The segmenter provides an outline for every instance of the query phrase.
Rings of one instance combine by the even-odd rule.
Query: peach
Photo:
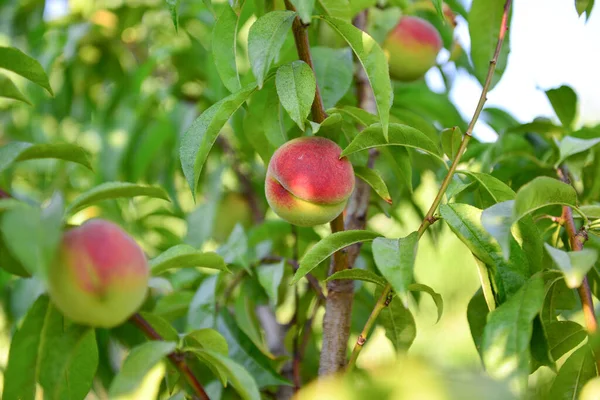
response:
[[[403,16],[397,25],[390,33],[384,42],[383,46],[388,58],[390,72],[390,76],[396,80],[405,81],[413,81],[422,77],[429,69],[435,65],[437,56],[443,45],[442,39],[440,34],[432,24],[422,18],[411,16]]]
[[[133,239],[117,225],[106,220],[94,219],[86,222],[80,226],[67,231],[63,236],[56,260],[49,269],[48,290],[52,301],[63,314],[75,322],[96,327],[110,328],[122,323],[140,307],[145,299],[149,277],[149,267],[143,251]]]
[[[320,137],[301,137],[288,142],[275,151],[269,163],[267,172],[265,189],[267,201],[275,213],[290,223],[300,226],[314,226],[329,222],[338,216],[343,210],[354,188],[355,180],[354,172],[351,164],[347,158],[340,158],[341,148],[331,140]]]

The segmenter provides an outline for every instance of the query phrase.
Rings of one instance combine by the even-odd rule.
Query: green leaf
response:
[[[51,158],[74,162],[82,165],[91,170],[92,168],[89,159],[89,154],[81,147],[71,144],[35,144],[23,142],[10,142],[0,148],[0,171],[5,169],[15,162],[36,159],[46,159]]]
[[[600,205],[584,205],[580,207],[581,212],[586,215],[587,219],[600,219]],[[581,218],[581,215],[575,213],[574,217],[577,218]]]
[[[360,108],[346,105],[335,108],[328,109],[327,112],[329,114],[337,113],[348,116],[353,119],[357,123],[367,127],[374,124],[378,121],[376,116],[372,114],[367,111]]]
[[[481,84],[484,84],[492,58],[498,42],[505,1],[503,0],[473,0],[468,16],[468,24],[471,43],[471,58],[474,69],[474,74]],[[509,51],[509,35],[505,34],[504,41],[496,66],[490,89],[499,81],[506,68]]]
[[[575,322],[571,321],[553,321],[546,325],[546,330],[551,353],[553,358],[557,360],[580,344],[584,340],[587,338],[587,332],[582,326]]]
[[[390,340],[397,351],[405,351],[409,349],[413,342],[416,336],[416,325],[412,313],[406,308],[398,297],[394,297],[387,307],[382,310],[380,316],[380,322],[386,331],[386,335]],[[376,297],[380,296],[382,290],[376,291]]]
[[[4,213],[0,222],[0,228],[4,242],[11,254],[17,258],[29,273],[35,275],[44,281],[50,264],[53,261],[62,236],[63,212],[62,198],[54,197],[45,209],[24,206],[15,208]]]
[[[47,296],[41,295],[29,310],[21,326],[12,339],[7,368],[4,375],[5,383],[3,399],[10,400],[34,400],[36,391],[36,380],[44,389],[44,399],[84,398],[89,391],[98,365],[98,354],[94,330],[88,327],[65,323],[63,317],[51,304]]]
[[[443,1],[441,0],[432,0],[432,2],[437,12],[439,18],[445,23],[446,23],[446,21],[443,10]]]
[[[49,305],[49,298],[44,295],[38,298],[28,312],[21,326],[14,335],[10,344],[10,351],[8,357],[8,363],[4,375],[4,386],[2,398],[5,400],[35,400],[37,372],[39,361],[39,356],[43,329]]]
[[[560,154],[559,159],[556,164],[557,166],[563,162],[572,155],[580,153],[585,151],[600,143],[600,138],[590,139],[582,139],[570,136],[566,136],[559,142],[559,152]]]
[[[170,248],[149,262],[152,275],[159,275],[170,269],[177,268],[191,268],[198,267],[214,269],[230,272],[221,256],[213,252],[202,252],[189,245],[181,244]]]
[[[315,97],[316,83],[312,69],[303,61],[298,60],[291,63],[279,67],[276,74],[276,87],[278,96],[282,105],[295,123],[304,131],[304,121],[310,112],[313,101]]]
[[[540,275],[534,275],[511,297],[503,304],[490,313],[484,331],[482,346],[483,361],[487,372],[494,378],[508,381],[512,390],[518,394],[523,395],[527,388],[527,380],[529,373],[530,352],[529,347],[533,329],[532,323],[534,318],[541,311],[544,295],[544,284]]]
[[[291,1],[295,8],[301,20],[305,24],[310,24],[315,3],[315,0],[291,0]]]
[[[260,400],[261,398],[256,381],[254,379],[242,366],[231,359],[217,352],[206,350],[196,350],[194,352],[200,359],[208,364],[216,365],[219,370],[224,371],[229,381],[241,397],[245,400]]]
[[[31,105],[33,104],[29,101],[9,78],[3,75],[0,75],[0,97],[8,98],[21,101],[27,104]]]
[[[181,0],[165,0],[169,9],[174,27],[175,27],[176,32],[178,32],[178,25],[179,27],[178,20],[178,9],[179,1]]]
[[[348,91],[352,84],[354,70],[354,66],[352,58],[352,51],[348,48],[335,49],[326,47],[312,47],[311,51],[316,79],[325,108],[327,109],[336,105]],[[373,116],[375,123],[377,118]]]
[[[568,287],[573,289],[579,287],[587,273],[594,265],[598,258],[598,254],[595,249],[587,248],[577,251],[567,252],[553,247],[546,243],[543,243],[548,253],[555,263],[563,273],[565,277],[565,281]]]
[[[209,153],[221,130],[227,121],[231,116],[248,98],[256,89],[256,85],[252,84],[234,93],[214,104],[202,113],[192,124],[185,133],[181,141],[180,156],[183,171],[194,198],[196,191],[200,173]]]
[[[214,327],[216,319],[216,299],[214,295],[217,291],[218,275],[214,275],[202,280],[190,303],[189,298],[182,299],[183,301],[178,301],[174,304],[178,305],[189,306],[187,309],[187,323],[189,329],[198,329]]]
[[[165,319],[158,315],[143,311],[140,311],[139,313],[143,319],[151,325],[161,336],[165,341],[175,342],[179,342],[179,334],[175,328]]]
[[[156,186],[148,186],[125,182],[105,182],[81,194],[72,201],[66,209],[65,214],[71,215],[98,202],[106,200],[112,200],[118,198],[130,198],[140,196],[145,196],[170,201],[168,196],[163,188]]]
[[[514,221],[521,219],[526,215],[540,208],[550,205],[560,204],[576,207],[577,199],[577,194],[574,188],[570,185],[549,177],[542,176],[534,179],[520,188],[516,195],[514,207]]]
[[[430,286],[423,284],[417,283],[413,283],[408,286],[408,291],[415,291],[424,292],[430,295],[436,306],[437,310],[437,318],[436,322],[439,322],[443,313],[443,299],[441,295],[433,290]]]
[[[265,290],[274,307],[278,304],[278,290],[284,274],[285,264],[285,260],[281,260],[280,262],[273,264],[264,264],[257,267],[256,272],[259,283]]]
[[[581,393],[584,384],[591,379],[597,376],[597,370],[593,352],[589,345],[584,345],[572,354],[562,366],[550,389],[549,398],[554,399],[577,399]]]
[[[304,276],[314,269],[323,261],[339,250],[356,243],[360,242],[371,241],[383,235],[377,233],[363,230],[348,230],[337,232],[330,235],[320,241],[307,251],[300,262],[300,265],[293,278],[291,284],[295,284]]]
[[[354,139],[343,151],[341,155],[345,156],[368,149],[383,146],[401,146],[421,150],[437,158],[445,165],[445,163],[439,150],[433,141],[423,133],[416,129],[406,125],[391,123],[389,126],[389,136],[388,140],[385,139],[381,124],[376,124],[368,127],[358,134]]]
[[[408,286],[413,282],[413,276],[414,264],[417,252],[419,236],[418,232],[414,232],[404,238],[394,239],[376,238],[372,245],[372,249],[375,263],[377,267],[382,274],[391,285],[394,290],[401,298],[405,307],[408,307]]]
[[[48,91],[52,95],[54,95],[47,76],[39,62],[15,48],[9,47],[0,47],[0,68],[2,68],[13,72],[35,83]]]
[[[325,281],[328,282],[334,280],[359,280],[374,283],[383,287],[386,287],[387,282],[384,278],[378,275],[371,271],[362,269],[352,268],[336,272],[328,277]]]
[[[351,18],[350,11],[350,5],[349,0],[318,0],[318,3],[322,8],[327,16],[339,18],[343,20],[348,20]]]
[[[287,385],[291,384],[276,372],[271,364],[271,360],[264,354],[240,328],[228,311],[223,311],[219,314],[218,323],[218,330],[225,338],[229,346],[229,355],[232,360],[240,364],[255,380],[259,388],[277,385]]]
[[[233,10],[229,4],[225,3],[222,11],[215,23],[212,33],[212,54],[217,71],[224,85],[230,92],[234,93],[239,91],[241,87],[236,61],[237,33],[238,16]]]
[[[528,260],[519,245],[514,239],[510,239],[511,252],[508,261],[503,256],[502,249],[498,243],[484,228],[481,223],[482,210],[466,204],[453,203],[440,206],[440,212],[444,220],[458,237],[469,249],[486,267],[494,286],[496,299],[501,303],[519,289],[531,274]]]
[[[504,258],[508,260],[510,253],[511,227],[513,223],[514,201],[511,200],[498,203],[482,211],[481,223],[485,230],[493,236],[499,243],[503,253]]]
[[[248,54],[253,74],[256,78],[259,88],[262,88],[267,73],[272,63],[277,56],[286,38],[296,14],[295,12],[289,11],[273,11],[264,15],[254,22],[249,31],[248,38]]]
[[[391,107],[393,95],[386,56],[381,48],[374,39],[364,32],[342,19],[322,16],[325,21],[345,39],[355,53],[366,73],[369,81],[373,90],[378,113],[382,128],[383,136],[387,141],[388,135],[389,113]]]
[[[208,328],[203,329],[194,330],[184,336],[184,341],[187,346],[193,346],[198,347],[218,353],[227,356],[229,351],[228,348],[228,344],[226,340],[218,331]]]
[[[568,86],[564,85],[558,88],[547,90],[546,94],[557,116],[565,128],[571,128],[575,118],[577,110],[577,94]]]
[[[148,372],[167,355],[175,350],[176,346],[175,342],[155,341],[149,341],[133,348],[129,353],[123,364],[121,369],[112,382],[108,393],[110,398],[114,398],[126,395],[136,390]]]
[[[452,127],[454,128],[444,129],[441,133],[441,142],[443,151],[447,155],[450,160],[454,160],[457,154],[462,141],[462,130],[458,127]]]
[[[77,399],[84,398],[90,390],[98,365],[99,358],[94,328],[68,323],[54,306],[50,305],[47,312],[40,342],[39,364],[37,368],[39,375],[39,382],[44,390],[44,398],[57,400],[68,399]]]
[[[471,335],[475,346],[481,358],[482,355],[482,343],[485,326],[487,322],[487,318],[489,311],[485,296],[482,289],[478,289],[469,302],[467,309],[467,318],[469,325]]]
[[[356,176],[364,181],[385,201],[390,204],[392,204],[392,200],[387,187],[381,176],[377,171],[367,167],[359,166],[354,166],[354,172]]]
[[[485,173],[466,171],[468,170],[459,170],[457,173],[466,175],[474,179],[479,184],[481,188],[485,189],[497,203],[515,199],[516,194],[508,185],[491,175]]]

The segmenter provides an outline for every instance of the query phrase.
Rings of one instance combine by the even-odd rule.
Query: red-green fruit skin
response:
[[[149,277],[149,267],[143,251],[133,239],[117,225],[111,222],[96,218],[66,232],[63,236],[57,258],[49,269],[48,290],[52,301],[63,314],[75,322],[95,327],[111,328],[121,324],[141,306],[146,296]]]
[[[354,172],[351,164],[346,157],[340,159],[341,149],[335,142],[325,138],[312,136],[294,139],[281,146],[272,156],[267,171],[265,190],[267,201],[275,213],[292,224],[306,227],[319,225],[329,222],[338,216],[343,210],[354,188],[355,182]]]
[[[388,57],[390,76],[394,79],[407,82],[416,80],[422,77],[429,69],[435,65],[437,56],[443,45],[442,39],[439,33],[433,25],[427,21],[421,18],[412,16],[404,16],[390,33],[383,44],[384,50]]]

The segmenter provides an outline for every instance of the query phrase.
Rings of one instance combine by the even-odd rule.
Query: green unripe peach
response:
[[[443,45],[442,39],[436,28],[430,23],[422,18],[411,16],[403,16],[394,29],[390,32],[383,45],[384,50],[388,58],[390,74],[392,78],[402,81],[413,81],[422,77],[429,69],[435,65],[437,56]]]
[[[63,314],[75,322],[96,327],[110,328],[122,323],[141,306],[146,296],[149,277],[149,269],[146,258],[142,250],[134,240],[116,224],[96,218],[66,232],[63,237],[57,258],[49,269],[48,288],[52,301]]]
[[[290,223],[300,226],[314,226],[329,222],[338,216],[343,210],[354,188],[355,180],[354,172],[351,164],[346,157],[340,159],[341,149],[337,144],[328,139],[320,137],[301,137],[287,142],[274,153],[268,165],[265,188],[267,201],[276,214]]]

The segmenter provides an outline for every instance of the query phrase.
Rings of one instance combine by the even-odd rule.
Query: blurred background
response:
[[[0,0],[0,45],[12,45],[37,59],[48,73],[56,95],[55,99],[16,76],[9,74],[34,105],[30,107],[0,98],[0,145],[10,139],[37,142],[60,140],[76,142],[96,156],[95,175],[76,166],[47,161],[33,162],[19,169],[10,185],[25,196],[42,201],[57,188],[64,189],[68,199],[95,183],[111,180],[139,181],[163,185],[175,202],[167,211],[161,202],[140,200],[88,209],[72,218],[75,224],[100,213],[120,221],[140,242],[151,256],[183,239],[187,243],[212,251],[225,241],[237,221],[251,227],[252,217],[230,164],[235,163],[224,148],[215,148],[201,181],[206,188],[195,206],[179,171],[177,142],[199,112],[229,94],[221,83],[209,52],[213,15],[202,1],[180,1],[179,32],[175,32],[171,15],[163,0],[22,0]],[[572,0],[516,0],[510,32],[511,48],[507,70],[499,84],[489,93],[487,106],[501,108],[522,124],[541,116],[557,120],[543,91],[566,83],[575,89],[579,97],[578,126],[600,122],[600,12],[594,11],[589,20],[576,14]],[[420,243],[416,267],[416,280],[430,286],[443,296],[445,307],[441,320],[436,324],[436,307],[427,295],[411,307],[416,317],[418,336],[410,351],[449,367],[481,368],[466,318],[466,306],[479,286],[476,264],[468,249],[445,227],[440,225],[436,238],[427,235]],[[434,172],[425,169],[416,179],[413,201],[400,201],[391,220],[380,211],[369,221],[369,228],[391,237],[406,236],[418,226],[437,191]],[[445,84],[439,69],[432,69],[425,78],[432,92],[447,94],[464,122],[470,119],[482,86],[458,63],[444,63],[441,69],[452,84]],[[12,322],[19,320],[42,289],[33,279],[13,280],[3,272],[0,277],[3,288],[3,312],[0,318],[0,368],[6,365]],[[377,328],[360,356],[359,366],[375,365],[395,357],[394,349],[381,328]],[[236,134],[244,119],[234,118],[224,134],[244,156],[253,152],[252,145]],[[468,54],[469,36],[465,16],[459,16],[455,36]],[[481,142],[493,142],[499,135],[482,121],[475,127],[475,135]],[[369,313],[373,299],[357,297],[356,313]],[[281,322],[290,317],[290,303],[283,302],[277,312]],[[245,37],[253,19],[248,19],[240,29],[240,36]],[[241,73],[249,70],[242,50],[239,65]],[[285,47],[293,60],[295,50],[291,42]],[[256,175],[264,174],[264,165],[257,163]],[[450,56],[448,50],[440,54],[441,64]],[[370,264],[368,251],[358,262]],[[441,128],[439,119],[429,124],[433,128]],[[225,227],[223,232],[215,232],[214,226]],[[469,0],[460,4],[468,10]],[[398,181],[390,178],[390,188]]]

